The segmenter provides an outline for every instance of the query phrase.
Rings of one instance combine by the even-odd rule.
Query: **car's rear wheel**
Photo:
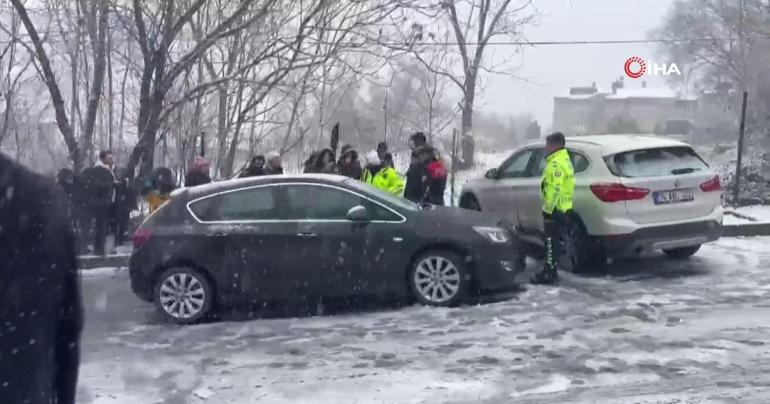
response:
[[[663,249],[664,253],[670,257],[676,259],[681,259],[688,258],[692,256],[698,252],[701,246],[700,244],[695,246],[686,247],[671,249]]]
[[[211,283],[201,271],[188,267],[173,267],[160,274],[155,286],[155,305],[159,312],[167,319],[173,322],[183,324],[191,324],[201,320],[210,313],[214,294]]]
[[[479,202],[477,198],[472,194],[467,194],[462,196],[459,205],[462,208],[470,210],[481,211],[481,207]]]
[[[413,294],[420,303],[431,306],[453,306],[459,304],[465,296],[469,287],[469,277],[463,261],[459,255],[453,252],[444,250],[435,250],[421,255],[416,259],[409,275],[409,285]]]
[[[562,227],[560,241],[561,252],[559,264],[561,269],[578,274],[581,273],[597,273],[606,270],[607,258],[606,252],[601,246],[593,242],[580,222],[574,219],[566,221]]]

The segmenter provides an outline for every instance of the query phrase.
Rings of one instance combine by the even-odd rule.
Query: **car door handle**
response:
[[[217,232],[215,233],[207,233],[206,236],[209,237],[220,237],[225,236],[225,233]]]
[[[296,234],[298,235],[296,236],[307,238],[318,237],[318,234],[310,232],[301,232]]]

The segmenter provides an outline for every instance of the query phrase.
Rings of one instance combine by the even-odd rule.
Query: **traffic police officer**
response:
[[[545,261],[543,270],[534,277],[533,283],[552,284],[558,280],[557,266],[560,254],[559,247],[559,237],[561,228],[568,224],[573,204],[574,184],[574,169],[568,152],[565,148],[565,137],[560,131],[547,136],[545,150],[547,163],[542,175],[541,190],[543,201],[543,216],[545,237],[544,241],[545,249]]]

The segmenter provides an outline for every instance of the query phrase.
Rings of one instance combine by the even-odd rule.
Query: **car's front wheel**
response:
[[[469,277],[463,261],[459,255],[451,251],[435,250],[421,255],[415,260],[409,276],[410,289],[420,303],[431,306],[453,306],[459,304],[465,296],[469,287]]]
[[[156,283],[154,300],[157,309],[165,318],[173,322],[183,324],[191,324],[201,320],[210,313],[214,294],[211,283],[201,271],[188,267],[173,267],[160,274]]]
[[[677,259],[681,259],[688,258],[692,256],[698,252],[701,246],[700,244],[695,246],[685,247],[680,248],[668,249],[663,250],[665,254],[672,258]]]

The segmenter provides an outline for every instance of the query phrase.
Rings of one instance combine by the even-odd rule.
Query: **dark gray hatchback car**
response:
[[[331,297],[391,293],[415,298],[423,304],[439,306],[456,305],[470,290],[501,290],[514,286],[516,272],[522,269],[521,256],[515,251],[511,226],[488,214],[430,205],[419,205],[383,192],[360,182],[333,175],[280,175],[227,181],[176,191],[169,202],[149,217],[134,235],[134,252],[130,260],[131,285],[135,294],[144,300],[155,303],[161,313],[175,322],[188,323],[197,321],[217,307],[317,296]]]

